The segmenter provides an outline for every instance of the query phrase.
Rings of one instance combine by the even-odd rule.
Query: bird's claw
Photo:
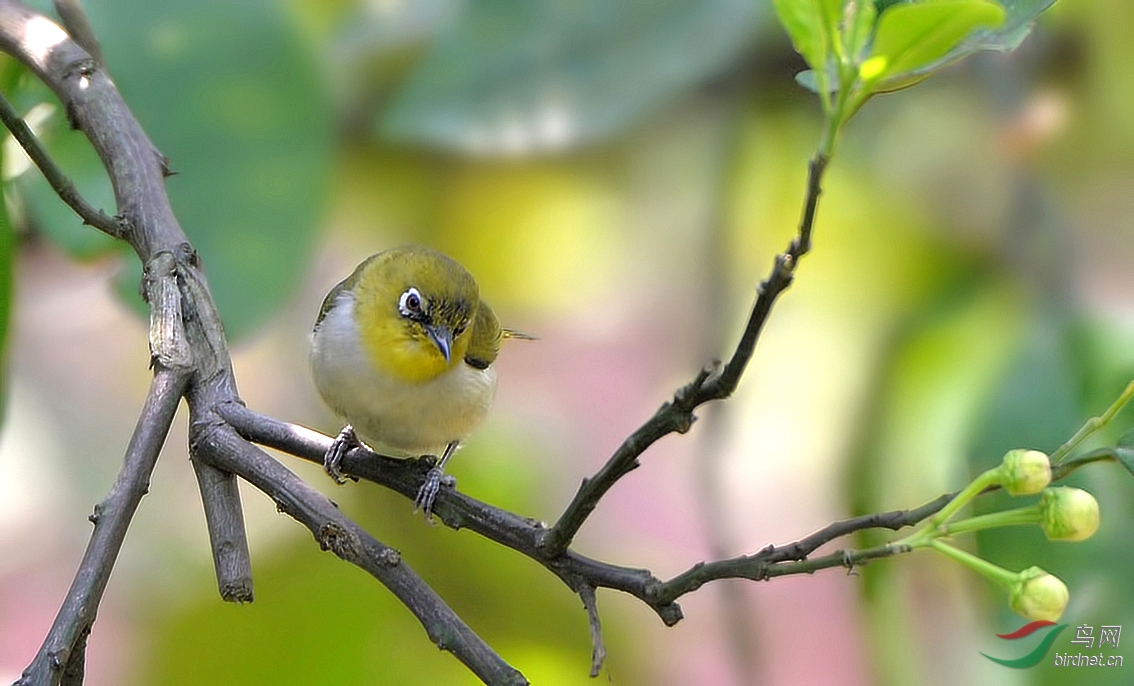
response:
[[[334,440],[324,456],[324,468],[327,474],[338,484],[346,483],[344,477],[340,469],[340,465],[343,458],[351,449],[362,446],[351,425],[346,424]]]
[[[441,467],[437,466],[428,471],[424,482],[419,490],[414,502],[414,513],[421,509],[427,521],[432,521],[432,514],[433,506],[442,486],[450,488],[454,487],[456,483],[455,477],[445,474]]]

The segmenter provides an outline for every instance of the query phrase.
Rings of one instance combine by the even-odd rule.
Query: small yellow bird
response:
[[[441,485],[445,465],[458,446],[484,419],[495,394],[497,379],[493,365],[504,337],[532,338],[501,327],[494,313],[480,297],[477,283],[463,266],[439,252],[417,245],[381,251],[362,262],[349,277],[334,287],[325,298],[314,327],[311,356],[314,381],[325,402],[348,423],[325,455],[324,468],[338,483],[344,482],[338,467],[344,454],[362,441],[380,453],[401,457],[441,455],[415,499],[415,509],[422,508],[428,520]]]

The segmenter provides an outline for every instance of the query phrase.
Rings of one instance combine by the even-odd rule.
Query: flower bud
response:
[[[1009,605],[1012,610],[1031,620],[1057,621],[1063,613],[1069,600],[1069,591],[1061,580],[1038,567],[1034,566],[1020,572],[1011,587]]]
[[[1041,526],[1049,540],[1072,541],[1081,541],[1091,537],[1099,528],[1099,508],[1096,499],[1089,493],[1081,489],[1069,487],[1052,487],[1045,490],[1040,500]]]
[[[1001,468],[1001,484],[1008,493],[1013,496],[1028,495],[1038,493],[1044,489],[1051,481],[1051,470],[1049,458],[1045,453],[1036,450],[1014,449],[1005,454]]]

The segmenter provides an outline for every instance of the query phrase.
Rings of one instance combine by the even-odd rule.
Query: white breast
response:
[[[439,455],[450,442],[463,440],[482,422],[494,397],[496,386],[495,367],[479,370],[460,361],[442,375],[423,383],[411,383],[397,379],[374,367],[363,349],[353,316],[354,300],[350,293],[344,292],[323,318],[313,336],[311,362],[316,386],[326,402],[354,428],[359,437],[375,450],[400,456]]]

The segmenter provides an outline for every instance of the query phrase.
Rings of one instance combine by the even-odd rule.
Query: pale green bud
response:
[[[1069,591],[1061,580],[1038,567],[1033,566],[1019,573],[1009,589],[1010,595],[1009,605],[1012,610],[1031,620],[1057,621],[1063,613],[1069,600]]]
[[[1020,449],[1014,449],[1005,454],[1001,468],[1001,485],[1012,496],[1028,495],[1038,493],[1044,489],[1051,481],[1051,470],[1049,458],[1045,453],[1036,450]]]
[[[1052,487],[1045,490],[1040,500],[1041,526],[1049,539],[1064,541],[1081,541],[1091,537],[1098,530],[1100,517],[1098,503],[1091,494],[1083,490],[1071,487]]]

